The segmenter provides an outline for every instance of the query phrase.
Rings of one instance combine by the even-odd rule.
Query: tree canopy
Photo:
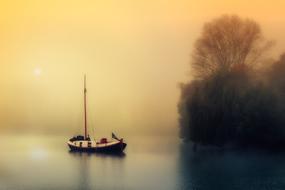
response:
[[[285,120],[283,117],[285,113],[285,103],[284,99],[285,91],[284,81],[283,77],[285,73],[285,56],[283,56],[270,67],[266,72],[257,70],[257,66],[264,64],[263,59],[272,43],[263,37],[260,27],[255,21],[247,19],[243,19],[237,16],[223,16],[205,24],[202,34],[195,44],[191,63],[192,69],[194,73],[194,79],[188,83],[181,85],[181,97],[178,106],[181,138],[185,140],[189,140],[196,143],[223,146],[229,144],[241,146],[259,147],[270,148],[285,147]]]
[[[270,41],[267,41],[263,38],[260,27],[255,21],[247,19],[242,19],[237,16],[230,16],[226,15],[205,24],[203,28],[202,34],[196,42],[194,46],[194,50],[192,54],[192,60],[191,64],[196,78],[205,78],[215,73],[223,71],[227,72],[233,69],[240,69],[246,66],[253,66],[259,62],[262,55],[272,44]]]

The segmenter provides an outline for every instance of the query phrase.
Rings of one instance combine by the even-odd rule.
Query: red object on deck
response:
[[[100,143],[107,143],[107,138],[102,138],[100,141]]]

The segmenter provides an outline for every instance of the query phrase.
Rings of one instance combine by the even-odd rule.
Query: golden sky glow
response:
[[[253,19],[260,23],[266,37],[277,42],[272,52],[275,57],[285,50],[285,39],[283,35],[285,31],[285,17],[284,13],[285,1],[271,0],[248,1],[244,0],[202,0],[198,1],[190,0],[146,0],[142,1],[130,0],[103,0],[99,1],[83,0],[12,0],[0,2],[0,83],[1,87],[0,104],[0,120],[2,129],[16,128],[21,130],[34,129],[42,131],[66,131],[70,133],[81,130],[82,122],[82,88],[83,74],[87,73],[89,122],[98,132],[105,132],[113,130],[127,132],[157,132],[162,133],[177,132],[177,111],[176,106],[179,96],[178,83],[185,81],[191,77],[189,66],[191,48],[195,40],[199,35],[203,24],[208,21],[223,14],[235,14]]]

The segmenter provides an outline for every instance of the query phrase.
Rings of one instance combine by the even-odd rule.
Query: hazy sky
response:
[[[80,132],[83,124],[82,110],[83,102],[82,90],[83,74],[87,73],[89,123],[95,131],[107,133],[113,130],[119,133],[144,133],[177,134],[178,128],[176,107],[179,97],[178,83],[192,78],[189,66],[191,49],[195,40],[199,35],[203,24],[208,21],[223,14],[233,14],[254,19],[261,24],[265,36],[276,41],[276,45],[272,51],[275,57],[285,50],[285,17],[284,13],[285,1],[245,0],[160,0],[144,0],[140,1],[132,0],[103,0],[99,1],[91,0],[31,0],[8,1],[0,1],[0,83],[1,87],[0,104],[0,130],[16,129],[20,132],[34,130],[38,132],[73,133]]]

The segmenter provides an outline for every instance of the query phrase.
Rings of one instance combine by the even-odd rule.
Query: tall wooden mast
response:
[[[86,101],[86,96],[87,92],[86,85],[86,75],[84,75],[84,128],[85,126],[84,135],[85,140],[87,137],[87,116]]]

